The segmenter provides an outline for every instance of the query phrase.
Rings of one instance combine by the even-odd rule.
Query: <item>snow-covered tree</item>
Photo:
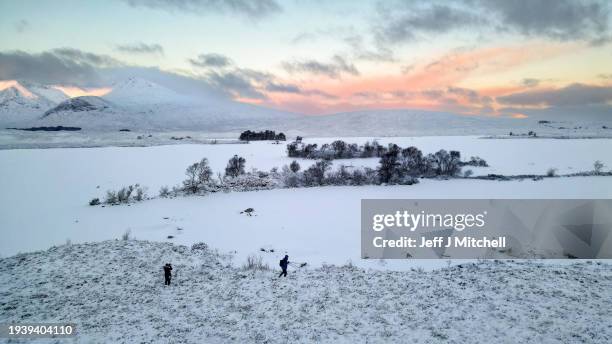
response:
[[[324,185],[325,177],[326,172],[330,169],[331,163],[329,160],[321,160],[318,161],[303,172],[303,183],[307,186],[311,186]]]
[[[237,156],[239,155],[234,155],[228,162],[225,171],[226,176],[234,178],[245,173],[245,166],[246,160],[242,157]]]
[[[206,158],[203,158],[200,162],[196,162],[188,167],[185,172],[187,177],[183,182],[184,190],[191,193],[196,193],[202,190],[206,190],[212,183],[211,177],[213,173],[210,167]]]
[[[300,169],[301,168],[298,162],[294,160],[294,162],[293,160],[289,166],[289,167],[292,172],[297,173]]]

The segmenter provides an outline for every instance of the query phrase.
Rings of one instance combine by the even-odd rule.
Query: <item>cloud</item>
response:
[[[529,37],[547,38],[562,41],[586,41],[595,44],[604,44],[610,40],[609,24],[610,16],[610,5],[604,0],[586,0],[582,1],[566,0],[551,1],[547,0],[460,0],[452,2],[444,1],[435,1],[431,3],[409,2],[403,3],[384,1],[379,1],[376,22],[374,26],[376,37],[388,44],[399,43],[425,39],[431,36],[464,30],[472,35],[475,31],[496,34],[502,31]]]
[[[117,66],[123,64],[116,59],[107,55],[98,54],[87,52],[82,51],[78,49],[70,48],[67,47],[63,48],[58,48],[51,51],[54,54],[65,60],[70,60],[70,61],[82,64],[89,64],[96,67],[112,67]]]
[[[452,86],[447,88],[447,92],[452,95],[454,95],[460,98],[466,99],[471,105],[490,105],[493,101],[492,97],[485,96],[481,96],[477,91],[465,88],[455,87]]]
[[[30,27],[30,23],[26,20],[22,19],[14,23],[14,27],[16,32],[21,34],[22,33],[26,32]]]
[[[353,34],[343,38],[344,42],[351,48],[352,54],[356,59],[370,61],[376,61],[391,62],[395,61],[393,53],[389,48],[379,45],[376,46],[375,49],[369,49],[365,47],[364,40],[363,36],[358,34]]]
[[[603,74],[598,74],[598,76],[597,77],[601,79],[612,79],[612,73],[608,74],[605,74],[601,73]]]
[[[612,101],[612,86],[600,86],[575,83],[565,87],[556,89],[549,89],[531,90],[498,97],[496,99],[499,103],[510,106],[541,107],[557,107],[578,106],[597,105],[606,104]]]
[[[37,54],[32,54],[21,51],[0,52],[0,80],[22,80],[42,83],[47,84],[65,84],[91,86],[96,85],[100,80],[98,72],[98,68],[112,67],[121,65],[121,63],[113,58],[108,56],[84,52],[76,49],[68,48],[61,48]]]
[[[298,85],[281,80],[274,74],[257,70],[236,66],[231,59],[223,55],[212,53],[208,54],[200,54],[194,59],[187,60],[197,68],[196,72],[201,71],[200,77],[213,87],[222,91],[235,98],[242,98],[256,100],[269,100],[269,94],[281,94],[303,96],[316,96],[331,99],[335,96],[319,90],[304,89]]]
[[[405,65],[401,67],[401,73],[404,74],[408,74],[412,72],[415,68],[415,65],[413,64],[409,65]]]
[[[269,99],[265,92],[270,91],[275,92],[294,93],[300,89],[296,86],[278,82],[273,74],[245,68],[234,68],[230,70],[208,70],[204,77],[212,85],[230,94],[235,98],[246,98],[262,100]]]
[[[199,14],[200,15],[212,13],[231,13],[241,15],[251,19],[258,19],[280,12],[282,9],[278,2],[274,0],[122,0],[132,7],[147,7],[147,8],[164,10],[172,12],[179,12]]]
[[[271,92],[288,93],[293,93],[297,94],[301,93],[301,90],[297,85],[280,83],[273,82],[269,82],[266,86],[266,90]]]
[[[355,76],[360,74],[356,67],[351,63],[349,63],[343,58],[337,55],[332,58],[330,62],[322,62],[314,60],[310,60],[287,62],[283,62],[283,68],[290,73],[307,73],[315,75],[323,75],[333,79],[340,78],[342,74],[347,74]]]
[[[158,44],[146,44],[141,42],[137,42],[139,43],[125,44],[116,46],[116,50],[124,53],[135,54],[157,54],[162,55],[164,54],[164,50],[162,46]]]
[[[479,3],[482,8],[499,19],[501,26],[527,36],[547,37],[563,41],[572,40],[594,40],[603,38],[608,30],[608,23],[610,16],[610,9],[606,1],[594,0],[579,1],[571,0],[557,0],[552,3],[547,0],[517,0],[513,1],[497,0],[480,0]]]
[[[233,63],[231,59],[223,55],[214,53],[210,53],[208,54],[202,54],[198,55],[195,59],[188,59],[191,65],[201,68],[220,68],[229,66]]]
[[[521,82],[522,85],[526,87],[536,87],[540,84],[540,80],[539,79],[531,78],[524,78]]]
[[[230,71],[220,72],[212,71],[207,74],[206,79],[214,86],[229,92],[234,97],[239,98],[262,99],[267,99],[267,96],[254,85],[254,79],[247,74],[237,70],[235,71]]]
[[[379,39],[388,43],[398,43],[412,41],[418,39],[422,39],[425,34],[438,34],[448,32],[452,30],[487,23],[486,19],[481,17],[480,15],[460,6],[450,5],[445,3],[429,5],[422,5],[417,2],[403,4],[380,2],[378,6],[378,14],[379,18],[376,22],[383,23],[376,26],[376,34]]]
[[[291,39],[290,43],[295,45],[300,44],[306,42],[310,42],[314,41],[317,37],[318,36],[314,33],[307,32],[303,32],[298,34],[293,38]]]

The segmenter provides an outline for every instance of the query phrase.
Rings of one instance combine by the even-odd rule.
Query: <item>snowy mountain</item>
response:
[[[174,130],[235,131],[272,126],[278,119],[295,118],[292,114],[248,104],[244,104],[227,99],[212,98],[205,95],[198,97],[183,95],[163,86],[140,78],[132,77],[112,83],[112,91],[101,97],[86,96],[70,99],[44,112],[36,122],[30,125],[41,126],[52,125],[75,126],[93,130],[112,130],[126,128],[137,130],[157,130],[161,131]]]
[[[82,112],[98,111],[99,112],[111,112],[114,105],[107,101],[99,97],[93,96],[81,96],[72,98],[66,100],[49,110],[44,113],[43,118],[51,116],[59,113]]]
[[[558,129],[580,127],[581,133],[560,133],[564,135],[575,135],[597,136],[610,133],[601,133],[603,124],[588,126],[583,123],[558,122],[553,126],[545,127],[539,126],[536,119],[519,119],[463,115],[450,113],[420,110],[372,110],[313,116],[306,116],[235,101],[210,94],[184,94],[142,78],[129,77],[114,82],[110,92],[101,97],[86,96],[69,99],[62,91],[53,87],[13,81],[0,92],[0,126],[13,126],[17,127],[54,125],[75,126],[88,130],[112,131],[118,129],[169,131],[199,131],[211,133],[238,133],[245,130],[259,130],[270,129],[284,132],[290,135],[325,136],[412,136],[435,135],[507,135],[510,131],[521,132],[536,130],[540,133],[560,134]],[[0,82],[0,88],[6,86],[8,82]]]
[[[109,93],[103,96],[103,98],[126,107],[153,105],[168,104],[184,104],[194,102],[190,97],[183,96],[167,88],[152,82],[140,78],[130,77],[129,78],[113,83],[111,87],[112,89]]]
[[[16,123],[33,120],[36,116],[67,98],[67,96],[62,92],[49,86],[35,84],[15,81],[9,82],[0,82],[0,86],[7,86],[0,91],[0,123]]]
[[[37,120],[35,124],[41,126],[71,126],[85,128],[107,129],[112,130],[119,128],[141,126],[145,118],[140,114],[134,114],[115,104],[105,99],[95,96],[82,96],[67,99],[56,106],[48,110]]]
[[[95,243],[59,246],[47,250],[0,259],[0,294],[2,298],[1,323],[73,321],[77,323],[78,342],[151,343],[255,342],[260,343],[314,342],[319,343],[394,343],[398,342],[447,343],[451,337],[457,343],[557,343],[583,342],[607,344],[612,336],[609,316],[612,309],[612,270],[609,264],[586,262],[563,266],[536,262],[489,261],[467,263],[433,271],[414,270],[405,272],[365,270],[351,266],[327,266],[317,269],[290,267],[289,277],[278,279],[278,269],[271,270],[265,266],[258,270],[238,267],[232,264],[232,258],[202,244],[191,247],[132,240],[115,240]],[[162,266],[169,261],[173,266],[172,286],[164,286]]]
[[[27,90],[35,95],[39,98],[43,98],[50,102],[54,104],[58,104],[63,101],[69,98],[64,92],[52,86],[35,83],[31,82],[22,81],[18,82]]]

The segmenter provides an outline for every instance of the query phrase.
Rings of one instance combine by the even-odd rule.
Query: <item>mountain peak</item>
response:
[[[0,81],[0,95],[6,100],[8,97],[13,98],[18,98],[16,97],[22,98],[35,99],[38,97],[25,87],[19,81],[15,80],[11,80],[7,81]]]
[[[183,103],[185,97],[180,95],[172,90],[145,79],[137,77],[128,77],[112,84],[112,90],[103,97],[118,104],[132,105],[171,103]]]

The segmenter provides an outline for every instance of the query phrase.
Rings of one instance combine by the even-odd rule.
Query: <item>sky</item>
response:
[[[99,95],[112,88],[113,82],[129,76],[141,77],[178,91],[204,97],[222,97],[288,111],[313,115],[375,109],[422,109],[485,116],[523,117],[546,113],[576,116],[591,114],[612,118],[612,33],[611,4],[605,0],[501,0],[423,1],[211,0],[90,0],[16,1],[0,0],[0,81],[16,80],[55,85],[75,96],[91,93]]]

